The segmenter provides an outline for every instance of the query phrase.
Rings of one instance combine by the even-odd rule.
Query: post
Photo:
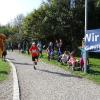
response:
[[[85,36],[87,32],[87,0],[85,0]],[[84,50],[84,71],[86,74],[87,70],[87,52],[88,51]],[[84,46],[86,45],[85,43]],[[86,42],[86,41],[85,40],[85,42]]]

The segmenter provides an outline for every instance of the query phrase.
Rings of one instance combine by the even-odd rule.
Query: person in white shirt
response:
[[[68,62],[66,61],[68,61],[70,57],[69,52],[66,52],[65,50],[64,54],[61,55],[61,61],[63,64]]]

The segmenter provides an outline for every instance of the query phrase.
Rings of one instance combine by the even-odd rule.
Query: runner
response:
[[[33,66],[36,71],[36,69],[35,65],[37,65],[38,58],[39,56],[39,52],[38,48],[34,42],[33,41],[31,48],[29,49],[29,53],[30,52],[32,56]]]

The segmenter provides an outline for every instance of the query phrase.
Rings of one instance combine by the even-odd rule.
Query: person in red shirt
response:
[[[32,43],[32,45],[30,49],[29,48],[29,52],[30,52],[32,56],[33,66],[36,71],[36,69],[35,65],[37,65],[38,58],[39,56],[39,52],[38,48],[35,43]]]

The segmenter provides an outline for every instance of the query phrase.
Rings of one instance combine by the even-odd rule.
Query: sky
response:
[[[42,1],[47,1],[45,0],[0,0],[0,23],[1,25],[5,25],[15,18],[16,18],[17,15],[22,14],[26,16],[26,15],[35,9],[36,9],[41,5]]]

